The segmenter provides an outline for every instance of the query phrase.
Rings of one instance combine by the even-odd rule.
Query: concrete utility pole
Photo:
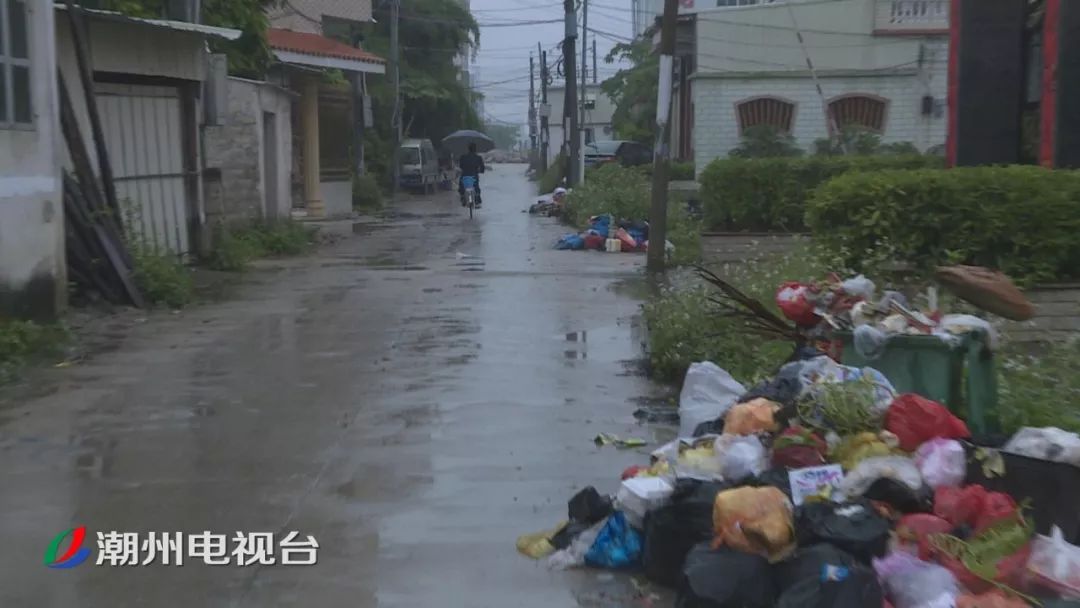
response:
[[[528,122],[530,149],[532,154],[535,155],[538,149],[537,142],[536,117],[535,90],[535,59],[530,52],[530,86],[529,99]]]
[[[582,0],[581,56],[581,67],[579,100],[580,106],[580,127],[584,136],[584,130],[587,123],[586,104],[587,95],[588,59],[588,0]],[[579,163],[583,161],[583,150],[579,147]],[[580,174],[581,181],[584,181],[584,172]],[[585,143],[583,135],[580,145],[583,146]]]
[[[400,57],[399,34],[399,20],[400,0],[391,0],[390,48],[391,58],[392,79],[394,91],[394,108],[392,116],[393,148],[392,160],[393,164],[392,171],[393,180],[392,191],[395,197],[399,188],[400,176],[400,164],[399,153],[402,140],[402,104],[400,90]]]
[[[547,89],[549,76],[546,51],[540,50],[541,64],[540,72],[541,98],[540,123],[540,144],[541,172],[546,172],[548,168],[548,161],[550,134],[549,129],[549,113]]]
[[[576,12],[573,0],[564,0],[565,26],[565,36],[563,46],[563,52],[565,71],[565,87],[564,118],[569,118],[569,123],[564,132],[564,142],[569,135],[569,143],[566,160],[568,164],[566,173],[568,186],[575,186],[578,182],[579,161],[581,145],[581,137],[579,122],[578,95],[576,77],[576,43],[577,35]]]
[[[598,73],[597,50],[597,44],[595,34],[592,43],[592,59],[593,67],[592,80],[594,84],[598,84]]]
[[[658,98],[656,118],[657,132],[654,154],[654,165],[650,216],[649,245],[647,257],[647,269],[650,274],[664,273],[666,258],[667,206],[669,176],[670,172],[669,125],[671,109],[673,74],[673,61],[676,39],[676,25],[678,14],[678,0],[665,0],[661,34],[658,82]]]

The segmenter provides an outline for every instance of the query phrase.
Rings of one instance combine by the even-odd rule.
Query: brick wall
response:
[[[767,75],[763,73],[753,76],[731,77],[712,75],[696,78],[692,87],[695,108],[693,141],[697,168],[700,172],[712,159],[725,156],[739,143],[739,127],[736,115],[736,103],[749,98],[766,95],[783,98],[796,104],[793,132],[799,146],[808,151],[812,150],[814,141],[827,135],[827,126],[821,100],[811,78],[804,74],[783,74]],[[943,105],[933,116],[922,116],[922,97],[928,94],[941,103],[946,99],[947,77],[947,41],[932,41],[927,43],[923,71],[916,68],[887,75],[868,73],[860,75],[822,75],[820,79],[826,99],[853,93],[865,93],[885,98],[888,102],[883,143],[912,142],[922,151],[944,143],[946,134],[946,119]]]

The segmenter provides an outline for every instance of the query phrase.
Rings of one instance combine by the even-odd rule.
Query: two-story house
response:
[[[699,171],[714,158],[727,156],[747,128],[765,124],[791,134],[802,149],[812,150],[816,140],[830,136],[833,128],[858,127],[877,133],[884,142],[912,142],[921,152],[944,144],[946,136],[946,109],[949,33],[949,0],[711,0],[712,7],[699,0],[694,8],[681,8],[680,32],[690,36],[677,85],[673,123],[674,149],[694,158]],[[680,123],[693,128],[679,130]]]
[[[268,32],[269,45],[279,64],[270,78],[298,93],[294,111],[293,145],[294,207],[304,208],[309,216],[317,217],[346,215],[352,211],[352,176],[361,163],[361,130],[371,107],[365,103],[366,74],[385,74],[386,61],[360,48],[358,34],[360,26],[373,21],[371,0],[289,0],[273,4],[268,13],[271,28]]]

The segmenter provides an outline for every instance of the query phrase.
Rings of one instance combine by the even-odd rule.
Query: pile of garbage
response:
[[[648,251],[649,241],[649,223],[642,221],[616,220],[610,215],[599,215],[589,219],[589,228],[580,233],[566,234],[557,241],[554,248],[562,250],[589,250],[604,251],[613,253],[624,252],[642,253]],[[665,246],[668,251],[674,250],[669,241]]]
[[[695,364],[688,372],[679,400],[680,438],[652,452],[649,462],[626,468],[613,498],[588,487],[569,500],[568,520],[551,530],[519,538],[518,550],[556,569],[586,566],[616,569],[640,569],[652,582],[677,589],[679,606],[772,607],[1018,608],[1042,603],[1035,598],[1080,598],[1080,550],[1055,527],[1048,536],[1036,534],[1027,499],[992,490],[970,478],[969,428],[943,405],[914,394],[898,394],[877,370],[844,366],[823,355],[807,352],[805,358],[784,365],[776,376],[747,389],[714,363]],[[1080,466],[1080,436],[1057,429],[1023,429],[1002,450]]]
[[[543,196],[535,203],[529,207],[528,213],[534,215],[540,215],[548,217],[561,217],[566,199],[570,191],[565,188],[560,187],[555,189],[552,193]]]

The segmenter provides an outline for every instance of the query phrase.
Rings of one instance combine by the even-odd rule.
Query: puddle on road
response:
[[[557,337],[569,346],[561,352],[566,361],[583,361],[591,359],[595,361],[618,362],[644,357],[645,351],[643,336],[644,326],[641,318],[636,316],[619,321],[616,325],[568,332]]]

